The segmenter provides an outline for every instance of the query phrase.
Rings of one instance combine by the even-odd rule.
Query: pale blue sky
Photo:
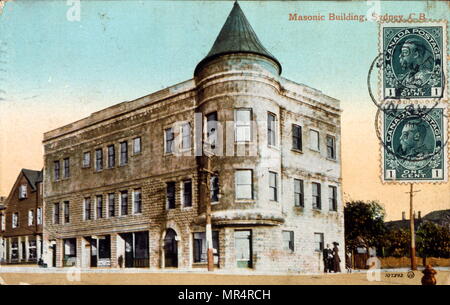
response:
[[[206,55],[232,7],[232,1],[81,1],[81,22],[69,22],[66,17],[68,6],[65,1],[31,1],[19,0],[7,4],[0,19],[0,38],[6,51],[5,81],[1,87],[6,91],[6,99],[18,102],[37,95],[48,101],[45,95],[58,96],[66,102],[89,97],[104,105],[143,96],[151,92],[191,78],[196,63]],[[348,94],[358,96],[365,93],[365,80],[370,62],[376,55],[377,37],[377,24],[372,22],[347,21],[303,22],[288,20],[288,13],[308,14],[349,13],[365,15],[370,7],[366,1],[339,3],[329,1],[321,2],[268,2],[240,1],[241,7],[266,48],[276,56],[283,66],[283,76],[319,89],[328,94],[344,100],[348,99]],[[425,12],[426,2],[416,1],[404,3],[381,1],[381,13],[403,14]],[[448,7],[441,1],[433,11],[433,18],[448,18]]]
[[[0,194],[7,194],[21,168],[42,168],[42,132],[62,126],[104,108],[126,100],[132,100],[191,78],[197,63],[207,54],[233,6],[233,1],[119,1],[81,1],[81,21],[69,22],[66,17],[69,7],[66,0],[41,1],[17,0],[7,3],[0,18]],[[293,81],[306,84],[342,101],[342,157],[345,199],[377,199],[385,203],[391,219],[400,217],[403,203],[407,203],[407,186],[382,185],[380,181],[379,146],[373,125],[376,109],[368,97],[366,85],[367,74],[370,64],[377,54],[378,26],[376,22],[342,21],[289,21],[289,14],[310,15],[336,13],[364,15],[374,6],[373,1],[324,2],[282,1],[239,1],[240,5],[264,46],[280,61],[283,67],[283,76]],[[443,1],[380,1],[380,14],[403,15],[426,13],[428,18],[449,20],[449,6]],[[416,199],[424,204],[423,211],[450,207],[450,183],[438,186],[420,186],[423,190]]]

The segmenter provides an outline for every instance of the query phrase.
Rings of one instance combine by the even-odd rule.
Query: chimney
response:
[[[421,220],[421,211],[418,211],[418,219]]]
[[[405,211],[402,211],[402,220],[406,220],[405,213]]]
[[[413,219],[417,219],[415,210],[413,213]]]

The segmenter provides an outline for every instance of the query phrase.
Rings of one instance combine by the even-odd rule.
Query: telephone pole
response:
[[[203,171],[206,177],[205,186],[205,193],[204,195],[206,208],[205,212],[206,222],[206,232],[207,254],[207,261],[208,271],[214,271],[213,251],[212,238],[211,215],[211,196],[210,192],[211,170],[211,157],[206,153],[206,167]]]
[[[417,270],[417,268],[415,260],[416,253],[415,244],[415,237],[414,218],[413,201],[413,197],[415,192],[419,192],[420,190],[417,191],[413,191],[413,183],[411,183],[410,186],[410,191],[408,192],[410,196],[410,225],[411,243],[410,248],[411,266],[411,270]]]

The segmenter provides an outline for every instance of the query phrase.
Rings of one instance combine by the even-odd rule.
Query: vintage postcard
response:
[[[448,1],[308,1],[42,0],[0,0],[0,285],[171,285],[170,299],[174,302],[215,303],[240,301],[278,302],[277,288],[238,285],[391,285],[450,285],[450,225],[448,59],[450,6]],[[207,285],[222,285],[213,290]]]

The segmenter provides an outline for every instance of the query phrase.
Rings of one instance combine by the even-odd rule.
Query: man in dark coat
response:
[[[324,271],[325,273],[330,272],[331,272],[332,268],[332,260],[333,256],[332,255],[333,251],[330,248],[328,243],[326,246],[327,247],[323,249],[323,253]]]
[[[333,262],[333,269],[335,273],[341,272],[340,263],[341,261],[338,253],[339,251],[338,247],[336,247],[340,244],[336,242],[333,242],[334,247],[332,252]]]

